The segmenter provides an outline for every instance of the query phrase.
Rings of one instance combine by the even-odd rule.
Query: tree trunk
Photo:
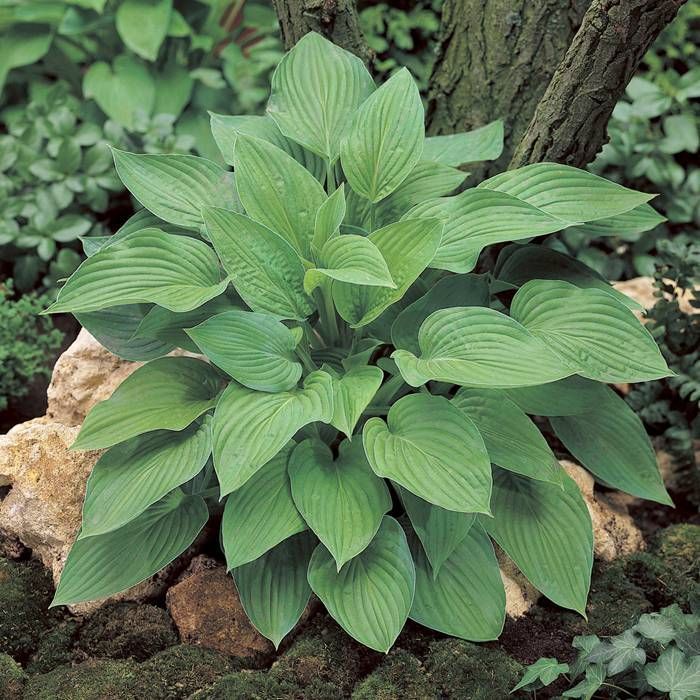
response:
[[[360,28],[355,0],[273,0],[273,5],[278,17],[285,48],[290,49],[302,36],[311,31],[320,33],[336,44],[357,55],[367,64],[372,58],[372,53],[367,44]]]
[[[579,25],[589,0],[445,0],[438,56],[431,79],[428,112],[428,131],[432,134],[449,133],[473,129],[496,119],[503,119],[505,123],[505,144],[503,157],[488,167],[494,171],[505,169],[559,63],[564,56]]]
[[[540,101],[527,129],[512,158],[510,167],[519,167],[533,162],[552,161],[583,167],[592,161],[606,139],[606,127],[613,110],[647,50],[661,31],[674,17],[685,0],[594,0],[584,17],[582,24]]]

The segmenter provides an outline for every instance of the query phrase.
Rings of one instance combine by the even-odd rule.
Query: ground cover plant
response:
[[[546,418],[560,442],[605,485],[669,505],[649,440],[638,417],[606,383],[647,381],[671,374],[651,335],[632,314],[633,303],[583,264],[528,240],[595,221],[653,226],[658,218],[645,195],[568,166],[544,163],[508,171],[450,198],[467,175],[455,166],[499,156],[500,124],[478,132],[425,139],[423,109],[417,86],[405,68],[377,88],[361,60],[311,32],[287,54],[275,72],[266,117],[212,115],[212,132],[231,171],[197,156],[114,152],[117,173],[144,208],[109,239],[87,239],[87,259],[62,287],[49,313],[71,312],[110,350],[127,359],[148,361],[87,416],[73,449],[105,449],[88,482],[81,530],[66,563],[53,605],[111,596],[158,571],[190,546],[211,516],[222,512],[221,543],[245,610],[259,631],[278,645],[299,619],[313,591],[346,632],[373,650],[388,651],[408,618],[444,633],[475,641],[497,639],[505,619],[505,596],[492,541],[502,548],[531,582],[556,604],[584,613],[592,566],[592,528],[585,502],[529,415]],[[483,248],[501,247],[495,268],[478,267]],[[210,359],[165,355],[178,346]]]

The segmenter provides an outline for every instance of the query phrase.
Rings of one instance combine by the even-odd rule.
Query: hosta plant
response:
[[[554,603],[584,612],[592,564],[592,529],[586,504],[529,415],[545,417],[561,443],[605,485],[663,503],[670,503],[639,419],[606,383],[645,381],[670,374],[652,338],[632,313],[632,303],[581,263],[527,241],[594,220],[657,220],[644,195],[565,165],[537,164],[493,177],[450,198],[466,177],[457,165],[499,156],[500,124],[471,133],[425,138],[420,93],[405,68],[377,88],[361,60],[311,33],[285,56],[275,74],[266,117],[212,117],[213,133],[232,172],[198,156],[115,153],[117,172],[144,209],[111,238],[91,243],[90,256],[64,285],[49,312],[72,312],[107,348],[127,359],[147,361],[87,416],[73,449],[105,449],[88,482],[82,527],[64,568],[54,605],[113,595],[158,571],[190,546],[211,516],[222,511],[220,541],[245,609],[256,627],[276,644],[294,627],[313,591],[347,633],[374,650],[389,650],[408,617],[428,627],[471,640],[494,640],[503,628],[505,600],[493,543]],[[494,268],[475,272],[483,248],[508,242]],[[200,354],[170,356],[175,347]]]

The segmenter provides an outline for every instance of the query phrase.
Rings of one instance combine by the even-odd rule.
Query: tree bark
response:
[[[273,5],[278,18],[285,47],[288,51],[303,36],[311,31],[320,33],[336,44],[360,57],[365,63],[369,63],[373,55],[365,40],[360,27],[355,0],[273,0]]]
[[[432,134],[449,133],[473,129],[496,119],[503,119],[505,123],[505,143],[503,156],[488,168],[492,171],[503,170],[508,163],[559,63],[565,54],[588,6],[590,0],[445,0],[438,54],[430,84],[428,114],[428,132]]]
[[[620,98],[646,52],[660,32],[674,17],[686,0],[593,0],[578,31],[538,105],[528,127],[511,160],[510,167],[519,167],[533,162],[552,161],[582,167],[591,162],[606,140],[606,127],[615,105]]]

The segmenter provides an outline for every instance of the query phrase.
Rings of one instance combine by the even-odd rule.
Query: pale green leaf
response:
[[[639,234],[654,228],[666,219],[648,204],[643,204],[627,212],[611,217],[576,226],[570,228],[571,231],[591,237],[615,236],[628,240],[635,240]]]
[[[666,646],[676,637],[676,631],[672,622],[665,616],[659,613],[642,614],[633,629],[646,638]]]
[[[190,101],[194,86],[194,80],[186,67],[171,59],[156,75],[156,91],[153,115],[167,114],[178,118]]]
[[[509,389],[506,393],[524,412],[531,415],[548,416],[567,416],[583,414],[595,409],[600,402],[605,400],[607,390],[605,386],[599,383],[575,375],[558,381],[536,386]]]
[[[314,236],[312,240],[312,251],[315,255],[319,255],[325,244],[337,235],[346,213],[346,204],[344,192],[344,183],[342,183],[326,200],[319,208],[317,212],[314,227]]]
[[[428,161],[432,161],[452,166],[457,166],[467,163],[494,160],[500,156],[503,149],[503,123],[500,119],[477,129],[467,132],[427,137],[424,144],[423,158]]]
[[[124,0],[119,5],[116,11],[115,18],[116,29],[120,37],[127,47],[146,60],[155,61],[161,45],[166,37],[168,31],[172,9],[172,0]]]
[[[690,700],[700,696],[700,656],[688,657],[675,646],[671,646],[663,652],[655,663],[647,664],[644,668],[644,675],[648,683],[655,689],[669,694],[670,700]]]
[[[561,675],[569,673],[569,664],[561,663],[555,658],[545,657],[539,659],[533,664],[527,666],[522,678],[516,686],[510,691],[511,693],[529,686],[536,688],[540,683],[545,686],[549,685],[558,679]]]
[[[360,365],[350,369],[340,377],[334,380],[334,406],[331,424],[350,438],[363,412],[370,403],[383,381],[383,373],[381,369],[375,366],[364,366]]]
[[[0,41],[0,92],[1,94],[8,73],[14,68],[33,64],[41,60],[50,48],[54,34],[50,26],[30,23],[13,25],[10,32],[3,32]]]

